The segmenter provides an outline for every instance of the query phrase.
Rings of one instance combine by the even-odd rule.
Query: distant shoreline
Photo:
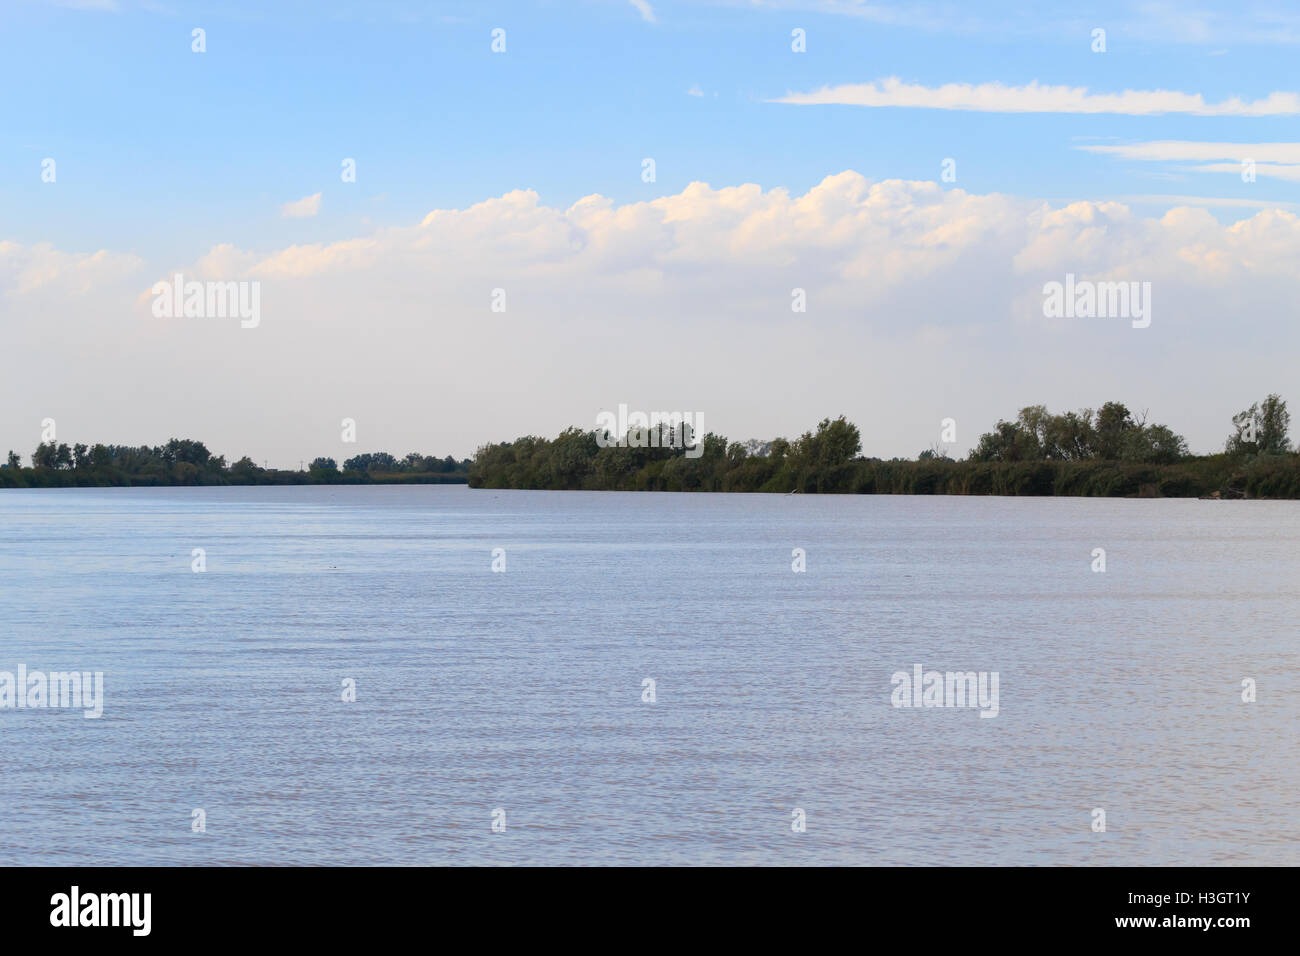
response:
[[[385,452],[362,453],[345,460],[341,469],[333,458],[319,457],[298,471],[260,467],[246,456],[228,465],[224,456],[214,456],[202,441],[174,438],[159,446],[92,445],[42,442],[32,456],[31,467],[22,467],[20,457],[12,450],[0,466],[0,488],[242,486],[405,484],[467,484],[470,461],[411,453],[400,459]]]
[[[945,418],[939,441],[914,459],[862,457],[860,430],[844,418],[826,419],[798,438],[738,443],[712,433],[697,435],[687,422],[639,413],[640,421],[622,430],[569,428],[553,439],[530,436],[479,448],[467,476],[471,488],[570,490],[748,492],[780,494],[905,494],[1157,498],[1300,499],[1300,460],[1287,435],[1289,416],[1281,397],[1272,395],[1236,416],[1222,454],[1191,455],[1183,437],[1116,402],[1054,415],[1041,405],[1023,408],[1012,422],[999,421],[962,461],[948,456],[957,424]]]
[[[1052,414],[1042,405],[1024,407],[1012,422],[999,420],[962,461],[948,456],[957,424],[944,418],[939,441],[913,459],[862,457],[860,431],[843,416],[825,420],[795,440],[729,442],[724,435],[695,433],[689,416],[638,413],[639,422],[588,430],[572,427],[552,439],[531,436],[480,446],[472,460],[410,453],[400,459],[384,451],[358,454],[340,464],[322,456],[298,471],[258,467],[247,455],[231,464],[194,439],[172,439],[160,447],[40,443],[26,468],[13,450],[0,465],[0,488],[462,484],[476,489],[1000,496],[1249,499],[1300,499],[1300,454],[1291,446],[1286,402],[1273,394],[1234,417],[1223,453],[1192,456],[1183,437],[1118,402],[1107,402],[1098,409]]]

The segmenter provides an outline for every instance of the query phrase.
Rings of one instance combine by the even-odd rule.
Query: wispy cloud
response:
[[[712,0],[715,4],[844,16],[880,25],[940,33],[1068,40],[1088,33],[1096,16],[1083,19],[1076,3],[1036,3],[1032,17],[1022,16],[1014,4],[971,4],[969,10],[948,2],[891,3],[874,0]],[[1214,11],[1168,0],[1148,0],[1108,14],[1105,19],[1113,34],[1146,44],[1216,46],[1211,55],[1224,54],[1223,44],[1264,45],[1294,45],[1300,42],[1300,15],[1268,0],[1233,5],[1231,9]]]
[[[1206,116],[1275,116],[1300,114],[1300,93],[1275,91],[1261,99],[1245,100],[1235,97],[1216,103],[1207,103],[1202,95],[1169,90],[1128,90],[1118,93],[1092,93],[1085,87],[1044,85],[1036,82],[1014,87],[1000,83],[964,84],[952,83],[934,87],[904,82],[895,76],[867,83],[830,86],[806,93],[791,92],[770,102],[798,105],[847,105],[867,107],[898,107],[983,112],[1152,115],[1172,113]]]
[[[741,6],[845,16],[876,24],[938,32],[970,33],[988,31],[1004,32],[1015,26],[1025,27],[1025,18],[1014,20],[993,18],[971,13],[949,3],[883,3],[864,0],[713,0],[723,6]],[[1047,24],[1040,22],[1039,29],[1048,29]]]
[[[1119,145],[1088,145],[1074,147],[1080,150],[1128,159],[1147,161],[1177,161],[1188,162],[1218,160],[1240,160],[1250,158],[1259,162],[1300,163],[1300,142],[1243,143],[1165,140]]]
[[[1256,162],[1252,168],[1256,176],[1264,176],[1279,179],[1300,182],[1300,165],[1287,165]],[[1215,163],[1192,167],[1198,172],[1208,172],[1242,174],[1243,166],[1239,163]]]
[[[318,214],[320,207],[322,194],[318,192],[295,201],[289,202],[281,206],[280,213],[283,218],[305,218],[312,217]]]
[[[1198,172],[1241,174],[1245,161],[1252,161],[1255,175],[1300,182],[1300,142],[1244,143],[1190,141],[1151,141],[1124,145],[1098,145],[1076,146],[1079,150],[1131,160],[1154,162],[1197,163],[1201,165],[1183,166],[1178,168]]]
[[[649,23],[657,23],[654,11],[648,0],[629,0],[629,3],[636,8],[643,20]]]
[[[693,97],[703,97],[705,92],[697,85],[692,86],[691,88],[687,90],[687,94]]]

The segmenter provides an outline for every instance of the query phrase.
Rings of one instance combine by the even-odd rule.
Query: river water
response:
[[[0,491],[0,864],[1300,864],[1300,508],[1293,502],[473,491],[463,486],[319,487]],[[88,720],[76,707],[4,706],[3,673],[103,672],[102,717]],[[997,676],[997,706],[897,707],[894,674],[933,671]]]

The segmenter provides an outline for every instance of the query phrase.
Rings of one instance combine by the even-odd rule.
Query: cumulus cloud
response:
[[[134,255],[100,250],[93,253],[71,253],[59,250],[47,242],[28,246],[11,241],[0,241],[0,289],[8,296],[22,296],[45,290],[56,290],[63,295],[86,295],[111,280],[117,280],[136,272],[143,266],[143,261]]]
[[[1300,204],[1291,202],[1235,197],[1213,197],[1173,194],[1135,194],[1115,197],[1117,201],[1128,204],[1157,206],[1166,209],[1182,206],[1189,206],[1202,208],[1243,209],[1283,209],[1289,211],[1300,209]]]
[[[951,83],[936,87],[904,82],[895,76],[867,83],[826,86],[812,92],[790,92],[769,102],[799,105],[849,105],[867,107],[895,107],[984,112],[1152,115],[1174,113],[1208,116],[1275,116],[1300,114],[1300,93],[1279,91],[1251,101],[1235,97],[1216,103],[1207,103],[1202,95],[1166,90],[1128,90],[1118,93],[1091,93],[1088,88],[1040,84],[1036,81],[1018,87],[995,82],[976,84]]]
[[[281,206],[280,213],[283,218],[303,218],[312,217],[318,214],[320,207],[322,194],[318,192],[295,201],[289,202]]]
[[[675,195],[621,205],[602,195],[588,195],[565,209],[545,205],[534,190],[516,190],[462,209],[434,209],[416,225],[385,228],[371,235],[256,253],[221,244],[188,268],[196,275],[213,278],[246,277],[304,279],[398,269],[453,278],[475,274],[555,280],[612,281],[621,275],[653,273],[666,282],[688,286],[698,281],[752,289],[756,278],[778,272],[820,281],[823,296],[838,285],[857,303],[867,302],[893,287],[924,283],[929,276],[949,274],[970,259],[982,270],[999,250],[1013,271],[1092,264],[1101,269],[1141,261],[1155,271],[1176,271],[1182,259],[1175,251],[1190,239],[1213,247],[1244,272],[1261,268],[1263,249],[1242,247],[1232,239],[1248,223],[1295,223],[1294,214],[1271,207],[1234,226],[1222,226],[1204,210],[1172,210],[1160,219],[1142,219],[1122,202],[1079,202],[1060,207],[1000,194],[976,194],[923,181],[870,181],[852,170],[828,177],[802,195],[751,184],[718,188],[696,181]],[[1293,253],[1294,229],[1274,235]],[[1300,275],[1300,266],[1281,271]]]
[[[1051,203],[901,180],[873,181],[847,170],[804,190],[692,183],[678,193],[631,204],[592,194],[561,209],[522,189],[458,209],[435,209],[418,221],[329,242],[273,248],[222,244],[191,262],[157,262],[122,279],[130,258],[0,243],[0,303],[18,340],[31,342],[36,360],[15,366],[9,384],[28,419],[56,401],[90,416],[79,437],[157,441],[171,434],[199,434],[221,451],[297,458],[356,451],[337,447],[337,421],[351,416],[364,425],[366,447],[470,454],[479,443],[595,422],[598,410],[618,405],[702,411],[709,428],[739,439],[797,433],[824,416],[845,413],[862,426],[867,454],[911,455],[935,442],[940,419],[957,418],[960,445],[1030,401],[1071,408],[1120,398],[1185,431],[1195,448],[1221,443],[1229,415],[1294,377],[1287,362],[1300,346],[1292,305],[1300,288],[1300,217],[1266,208],[1230,224],[1189,206],[1145,218],[1122,202]],[[245,331],[233,319],[154,319],[138,300],[152,285],[178,271],[191,279],[260,281],[261,325]],[[1070,272],[1082,279],[1148,281],[1153,285],[1152,326],[1134,331],[1126,321],[1044,319],[1042,286]],[[114,354],[114,381],[131,381],[132,391],[104,387],[102,355]],[[1213,388],[1188,379],[1188,370],[1214,367]],[[73,286],[96,292],[93,310],[72,296]],[[212,402],[238,381],[238,404]],[[795,289],[805,292],[807,312],[791,310]],[[506,311],[492,311],[496,289],[505,295]],[[130,421],[130,436],[112,425]],[[85,350],[83,366],[68,353]]]

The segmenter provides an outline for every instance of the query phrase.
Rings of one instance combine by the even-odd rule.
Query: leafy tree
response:
[[[1269,455],[1285,454],[1291,450],[1289,435],[1290,417],[1285,401],[1276,394],[1271,394],[1261,403],[1253,403],[1249,408],[1232,417],[1234,430],[1225,444],[1225,450],[1232,455],[1250,454]],[[1253,443],[1245,440],[1248,427],[1253,424],[1256,438]]]
[[[343,466],[344,471],[381,472],[387,473],[401,470],[398,460],[391,453],[381,452],[362,454],[346,460]]]
[[[1187,456],[1188,452],[1185,440],[1163,425],[1144,425],[1129,430],[1121,456],[1121,460],[1153,464],[1172,464]]]
[[[833,468],[855,458],[861,449],[860,433],[856,425],[850,424],[842,414],[836,420],[824,419],[818,424],[816,433],[805,432],[795,444],[793,454],[802,469],[818,469]]]
[[[936,442],[929,447],[918,454],[917,461],[951,461],[953,460],[949,454],[946,446],[941,443]]]
[[[1092,423],[1093,412],[1089,409],[1083,409],[1078,412],[1068,412],[1050,417],[1046,422],[1041,442],[1047,458],[1069,461],[1088,460],[1096,455],[1097,433]]]
[[[201,466],[207,463],[211,457],[211,453],[202,442],[187,439],[183,440],[172,438],[159,451],[159,457],[168,464],[184,463]]]
[[[562,432],[549,446],[546,457],[546,470],[552,487],[580,489],[592,472],[595,460],[600,449],[596,441],[595,433],[573,427]]]
[[[230,469],[231,473],[240,477],[249,482],[255,481],[258,476],[262,474],[264,470],[260,467],[248,457],[244,456],[234,463]]]
[[[1020,424],[999,420],[993,432],[983,434],[969,456],[969,460],[981,462],[1012,462],[1037,459],[1040,448],[1036,438],[1024,430]]]
[[[1043,405],[1029,406],[1021,410],[1015,423],[999,421],[994,431],[982,435],[968,460],[982,462],[1053,461],[1123,461],[1155,464],[1176,462],[1188,454],[1185,441],[1165,426],[1146,424],[1145,418],[1137,421],[1127,407],[1120,402],[1107,402],[1094,414],[1089,408],[1053,416]]]
[[[1135,424],[1127,407],[1120,402],[1107,402],[1098,410],[1095,429],[1096,437],[1096,457],[1106,460],[1119,460],[1122,456],[1128,432]]]
[[[1289,432],[1291,418],[1285,401],[1276,394],[1269,394],[1260,407],[1260,441],[1262,454],[1284,454],[1291,451]]]
[[[54,442],[44,443],[38,445],[32,456],[32,466],[36,469],[53,469],[57,467],[57,446]]]

